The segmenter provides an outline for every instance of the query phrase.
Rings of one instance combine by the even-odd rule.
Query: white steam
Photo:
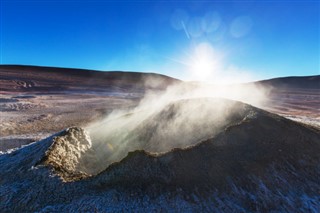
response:
[[[114,162],[121,161],[130,151],[139,150],[145,150],[152,153],[160,153],[167,152],[174,148],[184,148],[198,143],[214,136],[230,125],[233,125],[246,119],[249,115],[252,116],[252,108],[244,104],[238,102],[226,100],[229,99],[240,101],[256,106],[260,106],[265,100],[267,90],[249,84],[245,86],[219,86],[183,83],[169,87],[165,92],[148,92],[138,106],[130,110],[115,110],[105,118],[91,124],[86,128],[90,135],[96,155],[98,164],[95,172],[101,171]],[[148,78],[147,82],[153,80]]]

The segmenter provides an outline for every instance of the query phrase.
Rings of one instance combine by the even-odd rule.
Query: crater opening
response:
[[[141,109],[128,113],[128,112],[109,115],[106,119],[88,126],[86,129],[75,127],[69,128],[54,138],[54,142],[47,152],[43,162],[48,165],[51,165],[59,176],[65,181],[72,181],[86,178],[99,173],[103,171],[113,163],[118,162],[125,158],[130,151],[143,150],[149,153],[158,155],[169,152],[173,149],[178,148],[186,148],[197,144],[205,140],[212,138],[229,126],[238,124],[251,117],[256,113],[251,106],[238,102],[224,99],[210,98],[196,98],[190,99],[178,100],[157,108]]]

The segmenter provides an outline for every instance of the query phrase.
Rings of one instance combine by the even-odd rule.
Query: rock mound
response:
[[[151,118],[158,119],[161,125],[175,120],[176,110],[183,108],[188,101],[199,103],[199,100],[188,100],[173,103],[152,114],[143,122],[131,129],[126,136],[133,135],[138,136],[131,142],[146,147],[150,150],[133,150],[118,162],[104,165],[97,153],[106,153],[96,147],[83,129],[75,127],[68,129],[41,141],[8,153],[0,154],[0,209],[4,212],[50,212],[55,211],[66,212],[79,211],[98,212],[121,211],[174,211],[252,212],[285,211],[318,212],[319,207],[320,145],[320,131],[315,129],[239,102],[232,102],[231,108],[222,107],[222,109],[240,109],[231,111],[230,118],[210,135],[205,130],[201,138],[197,136],[195,141],[184,146],[159,153],[151,152],[156,140],[146,132],[139,132],[146,128],[153,133],[160,132],[157,124],[150,125]],[[178,131],[165,133],[174,135],[180,131],[177,141],[189,140],[189,136],[197,133],[183,128],[183,121]],[[198,106],[192,111],[187,112],[199,113]],[[200,123],[204,130],[206,124],[213,124],[215,123]],[[210,114],[204,114],[204,118]]]
[[[130,123],[129,127],[125,125],[118,129],[115,125],[119,120],[105,125],[113,128],[114,134],[107,133],[104,137],[99,137],[100,141],[92,143],[88,133],[80,128],[69,128],[53,139],[53,143],[47,152],[43,161],[46,165],[50,165],[59,176],[65,181],[73,181],[111,171],[121,171],[121,175],[115,175],[116,181],[135,184],[152,181],[169,183],[175,185],[197,185],[205,183],[216,187],[226,180],[227,176],[236,177],[248,174],[262,175],[266,174],[267,168],[273,164],[285,165],[287,162],[300,168],[303,161],[315,168],[320,156],[313,150],[320,150],[320,137],[319,131],[243,103],[222,99],[191,99],[175,101],[148,115],[143,121],[139,122],[133,127],[131,118],[140,115],[127,115],[119,121],[126,123]]]
[[[68,181],[81,179],[90,176],[90,167],[96,163],[94,159],[94,152],[92,149],[92,144],[90,139],[84,129],[76,127],[72,127],[65,130],[59,135],[54,137],[51,147],[47,151],[42,163],[52,166],[55,171],[61,176],[64,181]]]
[[[320,165],[320,132],[317,130],[286,119],[276,115],[262,111],[254,116],[248,116],[240,122],[227,127],[218,134],[194,145],[186,148],[175,149],[162,155],[153,155],[145,151],[135,151],[130,153],[124,160],[108,169],[104,173],[113,172],[115,177],[111,180],[115,183],[138,185],[143,185],[147,183],[161,183],[166,186],[167,185],[184,188],[191,188],[195,187],[204,189],[217,188],[221,189],[227,187],[229,183],[228,179],[240,181],[240,185],[248,187],[247,190],[252,190],[249,177],[254,176],[267,183],[267,188],[286,190],[288,185],[299,187],[297,183],[300,178],[313,182],[314,184],[318,182],[317,178],[320,174],[319,163]],[[274,177],[275,172],[285,176],[281,180]],[[318,184],[317,188],[314,192],[320,189]]]
[[[109,165],[122,159],[130,152],[137,150],[144,150],[150,153],[158,154],[168,152],[175,148],[186,148],[213,137],[222,131],[227,127],[238,123],[250,116],[255,116],[260,110],[244,103],[218,98],[196,98],[194,99],[186,99],[174,101],[158,108],[145,109],[129,114],[122,115],[118,117],[109,119],[97,125],[91,126],[89,130],[91,138],[96,143],[92,144],[97,151],[96,155],[100,162],[100,168],[96,170],[102,171]]]

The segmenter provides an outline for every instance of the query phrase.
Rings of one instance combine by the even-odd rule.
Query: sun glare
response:
[[[184,66],[186,74],[183,80],[190,81],[199,81],[208,83],[212,83],[218,85],[225,85],[229,84],[242,83],[256,80],[256,76],[252,74],[253,72],[234,65],[228,62],[226,57],[226,53],[218,49],[214,48],[211,44],[207,42],[203,42],[196,45],[192,48],[187,51],[187,55],[182,58],[178,60],[172,60]]]
[[[213,62],[207,59],[209,58],[198,58],[193,62],[192,69],[193,74],[197,76],[197,79],[204,80],[211,75],[214,68],[214,63],[211,63]]]
[[[211,45],[207,43],[202,43],[198,45],[197,45],[191,58],[191,60],[190,71],[193,79],[196,79],[202,81],[206,81],[212,79],[219,68],[219,57],[214,51]]]

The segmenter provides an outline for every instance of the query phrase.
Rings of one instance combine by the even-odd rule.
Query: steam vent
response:
[[[105,213],[128,212],[244,213],[320,213],[320,10],[320,0],[100,0],[0,0],[0,213]]]
[[[95,163],[96,163],[91,141],[84,129],[75,127],[67,129],[59,134],[59,135],[54,137],[52,144],[46,152],[46,154],[42,161],[46,165],[51,166],[54,170],[64,181],[68,181],[77,180],[90,176],[91,172],[91,168],[93,168]]]
[[[1,199],[0,206],[3,212],[11,210],[17,212],[28,207],[30,211],[40,210],[45,212],[55,210],[64,211],[86,209],[90,211],[94,209],[101,211],[112,208],[116,211],[123,205],[129,210],[138,208],[146,211],[156,206],[164,211],[169,206],[174,206],[181,210],[190,210],[189,202],[195,204],[192,208],[199,211],[204,209],[223,210],[234,208],[238,211],[247,210],[258,211],[245,202],[250,198],[252,203],[261,202],[278,210],[279,201],[286,208],[295,211],[297,206],[303,211],[307,204],[295,202],[285,202],[289,200],[308,200],[309,205],[318,206],[319,196],[320,135],[317,129],[287,119],[240,102],[221,99],[206,98],[175,101],[166,105],[162,108],[148,113],[148,117],[137,125],[124,130],[127,137],[116,140],[123,145],[116,147],[115,143],[111,152],[108,143],[112,143],[111,138],[118,135],[104,135],[98,140],[89,139],[95,131],[88,132],[82,128],[72,127],[31,145],[0,155]],[[200,116],[204,122],[192,122],[195,115]],[[184,126],[187,121],[192,126],[193,132]],[[105,139],[105,149],[101,148]],[[125,116],[128,120],[133,115]],[[39,199],[28,199],[35,196]],[[159,122],[151,122],[156,118]],[[266,209],[261,205],[261,211]],[[185,206],[181,204],[188,201]]]

